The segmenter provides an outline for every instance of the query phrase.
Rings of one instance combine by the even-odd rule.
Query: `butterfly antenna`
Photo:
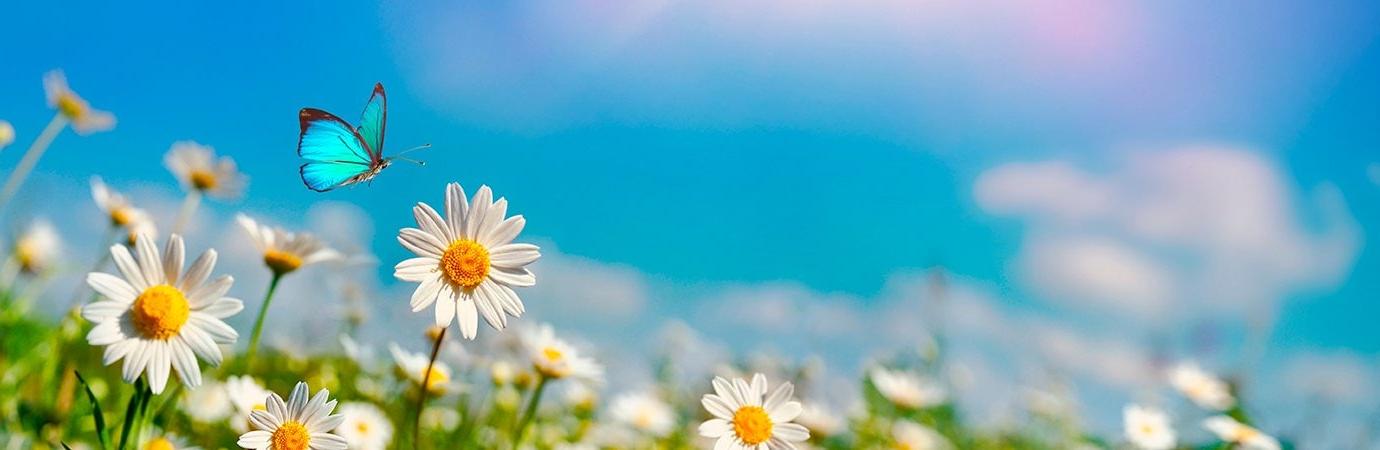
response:
[[[420,166],[425,166],[426,162],[418,160],[399,156],[396,155],[389,158],[389,159],[393,159],[398,160],[409,162],[416,164]]]
[[[432,144],[424,144],[398,153],[395,157],[398,155],[403,155],[415,151],[430,148]]]

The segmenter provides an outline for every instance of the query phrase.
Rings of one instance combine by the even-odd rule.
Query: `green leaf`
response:
[[[88,398],[92,405],[92,414],[94,419],[98,440],[102,449],[108,449],[107,439],[108,433],[102,410],[96,396],[78,370],[75,375],[84,389]]]

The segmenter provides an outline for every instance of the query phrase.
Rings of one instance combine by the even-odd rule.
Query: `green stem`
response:
[[[261,336],[263,326],[268,308],[281,278],[282,274],[275,272],[269,284],[268,289],[263,302],[260,308],[251,336],[248,349],[246,355],[244,366],[246,373],[251,368]]]
[[[121,435],[118,448],[120,450],[125,450],[130,440],[131,435],[138,432],[135,426],[141,409],[141,405],[146,404],[146,399],[152,395],[141,376],[134,382],[134,391],[127,405],[124,418],[124,422],[121,429]]]
[[[516,430],[513,442],[513,449],[518,449],[521,443],[526,430],[533,419],[541,396],[549,380],[545,375],[538,374],[538,382],[531,396]]]
[[[430,355],[430,359],[423,377],[419,392],[415,416],[414,415],[413,446],[414,450],[420,449],[421,443],[421,420],[427,397],[429,390],[429,384],[435,362],[447,331],[449,327],[445,327],[438,333]]]
[[[62,113],[58,113],[54,117],[30,146],[14,170],[9,176],[0,192],[0,211],[2,211],[9,201],[16,193],[43,154],[60,131],[65,127],[68,122]]]

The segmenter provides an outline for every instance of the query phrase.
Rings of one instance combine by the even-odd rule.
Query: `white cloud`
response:
[[[578,256],[560,253],[554,246],[545,245],[543,249],[543,256],[531,268],[537,274],[539,282],[531,288],[523,289],[519,292],[530,309],[541,310],[541,315],[560,322],[579,320],[608,324],[624,323],[637,317],[645,308],[650,296],[648,282],[644,274],[629,266],[602,262]]]
[[[1051,236],[1027,243],[1019,262],[1021,270],[1028,277],[1027,281],[1035,291],[1046,298],[1067,302],[1075,306],[1090,305],[1103,310],[1125,309],[1138,314],[1158,316],[1171,297],[1171,276],[1166,269],[1141,253],[1115,240],[1091,236]]]

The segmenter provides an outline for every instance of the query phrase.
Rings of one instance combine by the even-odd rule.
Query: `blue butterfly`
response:
[[[425,163],[397,156],[382,157],[387,112],[386,107],[387,101],[382,83],[377,83],[363,113],[359,127],[355,128],[340,118],[323,110],[312,108],[304,108],[299,111],[300,131],[298,155],[306,161],[300,168],[301,178],[305,185],[314,191],[325,192],[339,187],[370,180],[397,159],[414,162],[420,165]],[[424,145],[398,154],[429,147]]]

